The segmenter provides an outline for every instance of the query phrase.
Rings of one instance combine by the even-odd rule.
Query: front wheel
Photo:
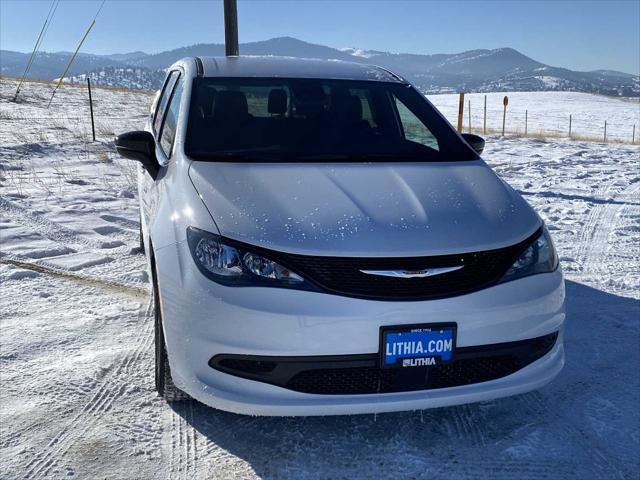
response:
[[[157,281],[155,277],[155,265],[154,268],[154,280],[153,284],[155,335],[155,384],[156,390],[161,397],[168,401],[178,401],[188,399],[188,395],[176,387],[172,380],[163,329],[162,314],[158,289]]]

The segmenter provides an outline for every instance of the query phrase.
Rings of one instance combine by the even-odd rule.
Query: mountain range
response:
[[[280,37],[262,41],[240,44],[240,52],[244,55],[268,55],[342,60],[380,65],[402,75],[425,93],[513,91],[547,91],[551,90],[574,91],[629,97],[640,97],[640,76],[611,70],[600,70],[584,72],[546,65],[510,48],[472,50],[456,54],[435,54],[429,55],[393,53],[353,48],[337,49],[288,37]],[[88,75],[97,84],[132,88],[157,89],[161,85],[165,69],[178,59],[188,56],[224,56],[224,44],[198,44],[153,54],[139,52],[105,55],[79,54],[66,79],[73,82],[84,81]],[[37,55],[30,72],[30,77],[52,79],[60,76],[71,55],[69,52],[48,53],[42,52]],[[30,54],[0,49],[0,75],[21,76]]]

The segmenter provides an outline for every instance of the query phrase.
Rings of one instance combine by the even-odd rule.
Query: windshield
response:
[[[403,161],[448,161],[476,159],[476,154],[461,140],[453,129],[424,97],[411,87],[404,84],[366,81],[268,78],[196,78],[193,84],[185,153],[196,160],[233,161]]]

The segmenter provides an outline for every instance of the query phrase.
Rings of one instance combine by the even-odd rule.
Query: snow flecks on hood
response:
[[[496,248],[518,242],[533,232],[539,225],[538,216],[514,191],[505,186],[483,162],[418,163],[380,164],[245,164],[194,162],[189,174],[223,235],[265,247],[291,252],[329,255],[396,256],[431,255]]]

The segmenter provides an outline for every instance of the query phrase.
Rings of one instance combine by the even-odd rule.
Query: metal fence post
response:
[[[89,98],[89,102],[91,119],[92,135],[94,143],[96,141],[95,132],[94,118],[92,100],[91,86],[90,79],[87,75],[87,82]]]
[[[503,137],[505,134],[506,114],[508,102],[508,98],[506,95],[503,100],[504,109],[503,112],[502,134]]]

